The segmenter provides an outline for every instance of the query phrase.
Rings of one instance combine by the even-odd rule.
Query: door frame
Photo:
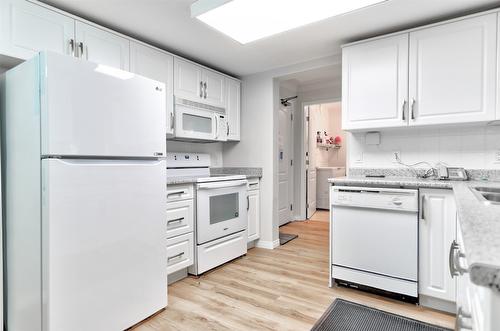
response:
[[[301,144],[301,154],[295,158],[300,158],[300,162],[295,162],[299,168],[299,173],[300,175],[294,187],[300,191],[299,207],[299,212],[295,214],[295,220],[307,220],[306,216],[307,214],[307,175],[306,152],[309,152],[309,138],[306,134],[306,128],[309,124],[306,120],[305,111],[305,107],[316,105],[339,102],[343,102],[341,98],[332,98],[330,99],[323,99],[312,101],[302,102],[300,110]],[[345,145],[347,149],[348,139],[346,139]],[[348,161],[346,158],[346,164]]]

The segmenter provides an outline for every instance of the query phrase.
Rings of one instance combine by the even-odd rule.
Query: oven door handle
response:
[[[209,183],[201,183],[197,185],[198,190],[199,189],[216,189],[221,188],[238,187],[244,185],[246,186],[248,182],[247,180],[238,180],[236,181],[217,182]]]

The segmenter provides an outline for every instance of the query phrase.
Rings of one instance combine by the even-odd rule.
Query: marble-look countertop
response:
[[[262,168],[248,167],[220,167],[216,168],[210,168],[210,173],[213,175],[219,175],[223,174],[226,175],[245,175],[248,179],[253,178],[261,178],[262,176]]]
[[[247,179],[256,178],[262,178],[262,168],[242,168],[225,167],[223,168],[210,168],[210,175],[244,175]],[[189,176],[186,177],[167,178],[167,185],[186,184],[195,183],[199,177],[195,176]]]
[[[500,182],[476,181],[467,181],[463,182],[453,181],[444,181],[403,177],[368,178],[364,177],[341,177],[328,179],[333,185],[354,186],[408,187],[415,188],[437,188],[452,189],[456,200],[458,217],[462,231],[465,252],[471,280],[474,284],[488,287],[500,293],[500,205],[486,205],[477,198],[470,188],[481,186],[500,187]]]

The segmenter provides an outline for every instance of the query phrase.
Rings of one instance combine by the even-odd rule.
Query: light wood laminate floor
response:
[[[355,290],[338,287],[328,288],[328,223],[316,221],[305,222],[293,222],[281,228],[285,232],[299,234],[298,238],[274,250],[269,250],[256,248],[249,250],[247,255],[209,272],[198,278],[189,277],[169,286],[169,304],[165,310],[147,320],[132,330],[137,331],[174,330],[309,330],[335,298],[341,298],[442,326],[452,328],[455,317],[432,310]]]

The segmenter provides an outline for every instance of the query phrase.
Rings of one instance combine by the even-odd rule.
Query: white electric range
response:
[[[198,275],[247,253],[247,213],[249,206],[246,175],[210,175],[210,155],[193,153],[167,153],[167,179],[190,179],[195,185],[195,252],[194,265],[188,269],[190,274]]]

